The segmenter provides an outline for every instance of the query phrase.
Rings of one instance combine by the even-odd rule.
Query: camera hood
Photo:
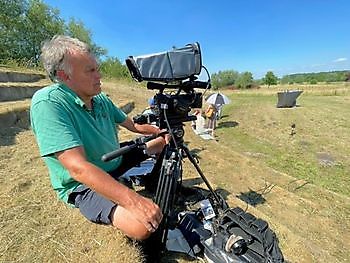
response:
[[[199,75],[202,67],[201,52],[199,43],[197,42],[192,44],[188,44],[181,48],[175,48],[169,51],[138,56],[129,56],[126,60],[126,64],[132,77],[139,82],[144,81],[154,81],[167,82],[183,80],[195,75]]]

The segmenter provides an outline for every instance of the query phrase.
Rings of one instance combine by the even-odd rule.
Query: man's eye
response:
[[[96,68],[92,68],[88,70],[87,71],[87,72],[92,73],[96,72],[98,70]]]

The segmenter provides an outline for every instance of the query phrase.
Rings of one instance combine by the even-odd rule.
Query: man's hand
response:
[[[149,124],[138,124],[133,122],[133,120],[128,117],[127,118],[123,123],[120,124],[120,125],[132,132],[138,133],[146,135],[157,135],[160,131],[159,127]]]
[[[162,213],[159,207],[150,199],[144,197],[130,190],[129,195],[129,199],[127,205],[124,205],[124,208],[130,211],[134,215],[136,219],[144,225],[149,232],[154,232],[158,227],[163,217]]]

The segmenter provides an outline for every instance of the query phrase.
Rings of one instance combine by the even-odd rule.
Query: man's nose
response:
[[[95,77],[96,79],[100,80],[101,78],[101,74],[99,70],[96,70]]]

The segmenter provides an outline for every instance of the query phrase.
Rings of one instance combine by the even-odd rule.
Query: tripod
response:
[[[195,158],[183,141],[184,132],[183,131],[172,134],[172,139],[170,143],[166,145],[158,160],[152,173],[159,176],[155,196],[154,201],[160,208],[163,214],[163,219],[155,233],[152,234],[145,247],[148,254],[153,258],[148,262],[158,262],[155,260],[159,259],[159,253],[165,251],[168,232],[170,225],[171,217],[174,210],[174,205],[181,186],[182,172],[182,161],[184,157],[188,158],[206,185],[213,197],[214,206],[222,209],[223,210],[228,207],[226,203],[213,189],[201,170]],[[145,143],[155,138],[157,136],[147,136],[135,139],[133,144],[126,146],[102,156],[102,161],[108,161],[113,159],[128,152],[132,149],[137,147],[145,149]],[[154,246],[160,247],[160,251],[156,251],[156,255],[154,255]],[[169,130],[179,129],[180,126],[176,125],[178,127],[173,127]]]
[[[166,245],[167,237],[169,226],[169,221],[171,218],[171,214],[173,210],[175,200],[181,186],[182,172],[182,161],[183,157],[187,157],[191,162],[213,196],[216,204],[223,209],[227,207],[227,205],[224,200],[220,198],[215,192],[201,170],[195,158],[183,141],[182,137],[177,138],[177,142],[174,140],[166,146],[164,150],[161,168],[156,192],[155,201],[163,212],[163,220],[153,237],[157,243],[161,246],[162,250],[164,250]]]

